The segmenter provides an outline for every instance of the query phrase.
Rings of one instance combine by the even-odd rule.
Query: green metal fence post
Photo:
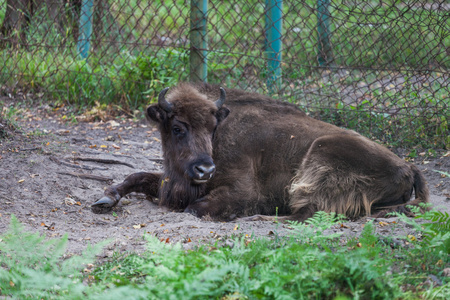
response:
[[[270,92],[274,92],[281,84],[281,75],[282,43],[282,0],[266,0],[266,18],[265,16],[266,24],[266,36],[265,47],[268,63],[268,75],[267,84]]]
[[[328,65],[332,60],[332,51],[330,43],[330,30],[329,26],[330,20],[330,11],[329,13],[330,0],[317,0],[317,15],[318,45],[318,61],[320,66]]]
[[[207,82],[207,49],[208,45],[207,40],[207,8],[208,0],[191,0],[191,5],[190,20],[191,24],[190,29],[190,81],[200,81]]]
[[[82,3],[81,8],[79,25],[80,31],[78,40],[77,45],[78,51],[82,59],[84,59],[88,57],[90,46],[90,42],[92,34],[92,30],[93,8],[93,0],[83,0]]]

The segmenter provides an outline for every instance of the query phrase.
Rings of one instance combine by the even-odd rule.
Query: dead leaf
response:
[[[187,238],[189,239],[185,242],[189,242],[187,243],[192,242],[190,238]]]
[[[236,224],[233,230],[236,230],[240,227],[238,226],[240,225]]]
[[[362,244],[358,242],[356,245],[357,247],[361,248],[362,246]]]
[[[118,146],[114,144],[111,146],[116,149],[120,149],[120,146]]]
[[[101,145],[100,148],[108,148],[108,146],[106,145]]]
[[[274,235],[274,232],[273,231],[269,231],[268,235]]]
[[[9,285],[12,287],[16,286],[15,285],[12,280],[11,282],[10,280]]]
[[[121,125],[117,122],[113,120],[111,120],[106,123],[109,123],[112,127],[116,127]]]
[[[411,241],[416,241],[417,240],[415,236],[411,235],[407,235],[408,239]]]
[[[18,181],[18,183],[22,183],[26,180],[22,179]]]
[[[158,142],[161,142],[158,138],[154,137],[153,138],[154,140]]]
[[[160,227],[166,226],[165,225],[165,224],[161,224]]]
[[[54,223],[50,224],[52,225],[47,225],[43,222],[41,222],[41,226],[44,227],[46,227],[47,230],[53,230],[55,229],[54,225],[56,224]]]
[[[88,147],[92,149],[97,147],[97,145],[93,144],[95,145],[91,145]]]
[[[59,131],[58,129],[56,133],[59,135],[66,135],[70,133],[70,131],[68,130],[60,129]]]
[[[59,208],[54,208],[50,211],[52,212],[56,212],[58,209]]]
[[[72,205],[76,204],[76,201],[73,199],[69,197],[66,197],[64,201],[66,205]]]
[[[142,228],[141,227],[141,225],[139,224],[137,225],[133,225],[133,228],[138,229]]]
[[[386,222],[380,221],[379,224],[381,227],[387,226],[390,225]]]

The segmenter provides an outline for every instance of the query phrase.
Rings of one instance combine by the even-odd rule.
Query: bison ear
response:
[[[228,108],[223,106],[216,112],[216,117],[219,124],[222,121],[229,115],[230,111]]]
[[[152,105],[147,108],[146,115],[147,120],[159,123],[163,123],[167,116],[167,113],[157,105]]]

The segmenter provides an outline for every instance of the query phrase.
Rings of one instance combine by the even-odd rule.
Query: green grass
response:
[[[367,222],[358,238],[344,238],[339,234],[325,235],[324,230],[340,224],[343,219],[323,213],[318,213],[306,223],[291,223],[292,232],[289,237],[260,238],[248,237],[234,237],[232,245],[222,246],[219,242],[214,245],[205,245],[193,250],[184,251],[180,244],[173,245],[160,242],[157,238],[146,235],[147,251],[141,254],[132,253],[116,254],[108,261],[93,267],[94,255],[105,243],[92,247],[80,256],[62,259],[67,239],[47,240],[37,234],[27,233],[12,215],[10,229],[0,236],[0,295],[13,298],[72,299],[86,298],[95,299],[208,299],[424,299],[447,299],[450,295],[450,278],[443,275],[443,270],[450,265],[448,214],[432,212],[420,217],[434,221],[434,225],[420,226],[413,219],[403,218],[418,230],[417,236],[400,237],[380,236],[374,233],[374,224]],[[430,275],[442,282],[440,286],[430,285]],[[421,231],[426,237],[421,241],[417,240]]]
[[[72,104],[92,106],[97,102],[102,103],[113,103],[120,104],[128,108],[137,108],[148,103],[153,96],[166,86],[170,86],[183,79],[183,71],[187,58],[185,50],[169,49],[162,49],[155,55],[140,53],[135,54],[124,52],[115,56],[114,60],[105,64],[97,56],[91,56],[88,61],[84,60],[73,60],[72,56],[65,53],[52,53],[38,49],[31,53],[14,52],[15,60],[7,59],[8,52],[2,52],[5,63],[4,68],[0,74],[0,80],[9,85],[16,83],[15,78],[7,75],[16,71],[20,76],[20,85],[28,90],[43,91],[51,99]]]

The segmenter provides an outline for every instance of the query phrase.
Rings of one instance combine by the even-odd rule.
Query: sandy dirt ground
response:
[[[88,245],[107,239],[112,240],[102,255],[109,257],[116,251],[142,251],[145,247],[144,235],[149,234],[169,243],[180,242],[187,250],[201,243],[226,242],[232,236],[247,235],[254,238],[265,236],[285,235],[289,233],[289,225],[263,221],[222,223],[198,219],[190,214],[170,211],[151,202],[141,195],[133,194],[126,197],[112,212],[105,214],[92,214],[90,205],[101,197],[105,188],[111,183],[119,183],[129,174],[140,171],[157,171],[162,169],[159,133],[142,119],[116,118],[106,121],[87,121],[78,116],[79,122],[63,107],[53,107],[43,104],[31,108],[8,99],[0,100],[5,110],[14,105],[15,112],[13,120],[19,126],[19,130],[0,140],[0,232],[7,231],[12,213],[31,231],[42,233],[49,237],[60,237],[66,233],[69,237],[68,254],[81,252]],[[442,210],[450,211],[450,179],[433,170],[450,172],[450,154],[446,151],[438,151],[434,158],[419,155],[414,161],[424,173],[430,188],[432,203]],[[377,232],[382,235],[403,235],[413,230],[395,218],[375,220]],[[333,232],[344,232],[346,236],[358,234],[369,217],[334,228]],[[116,161],[112,165],[98,161],[102,159]],[[402,157],[409,152],[396,150]],[[95,180],[85,176],[95,175]]]

